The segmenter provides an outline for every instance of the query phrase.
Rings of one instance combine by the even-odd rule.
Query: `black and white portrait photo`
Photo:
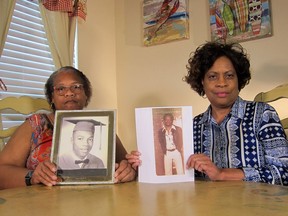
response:
[[[91,118],[80,118],[76,119],[71,119],[67,120],[63,119],[62,133],[60,144],[58,159],[58,165],[60,168],[65,170],[70,169],[89,169],[102,168],[107,167],[107,147],[107,129],[106,125],[100,121],[95,120]],[[105,161],[105,167],[103,161]],[[71,126],[73,128],[71,131]],[[104,143],[102,146],[102,141]]]
[[[55,115],[55,123],[52,150],[51,160],[57,165],[57,175],[61,177],[63,181],[58,184],[66,184],[105,183],[109,183],[113,182],[114,165],[115,145],[115,110],[104,110],[99,111],[95,110],[91,111],[57,111]]]

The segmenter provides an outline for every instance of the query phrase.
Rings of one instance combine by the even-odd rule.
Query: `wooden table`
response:
[[[134,182],[112,185],[72,186],[58,186],[50,187],[40,186],[35,186],[3,190],[0,191],[0,216],[33,216],[37,215],[44,216],[55,216],[59,215],[64,216],[84,216],[89,215],[106,216],[115,215],[119,216],[123,215],[132,216],[136,215],[147,216],[183,216],[188,215],[207,216],[211,215],[216,216],[222,216],[226,215],[233,216],[261,215],[282,216],[288,215],[288,187],[275,186],[262,183],[239,182],[235,181],[229,182],[222,182],[197,181],[188,183],[151,184]]]

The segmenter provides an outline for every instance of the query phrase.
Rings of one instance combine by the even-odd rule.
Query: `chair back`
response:
[[[287,100],[288,98],[288,84],[285,84],[278,86],[266,92],[262,92],[256,95],[256,96],[254,99],[254,101],[266,102],[267,103],[274,102],[280,99],[286,98]],[[286,135],[288,138],[288,118],[282,118],[281,121],[282,124],[284,129],[285,129]],[[285,106],[286,108],[287,111],[287,106]],[[282,106],[283,108],[283,105]]]
[[[27,96],[23,96],[19,97],[7,97],[0,100],[0,151],[2,150],[6,142],[10,138],[17,128],[25,119],[28,115],[42,111],[50,111],[50,107],[48,103],[45,99],[41,98],[34,98]]]

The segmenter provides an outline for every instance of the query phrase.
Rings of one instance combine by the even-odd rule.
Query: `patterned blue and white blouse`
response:
[[[195,153],[203,153],[210,157],[217,167],[222,168],[242,168],[245,175],[245,181],[265,182],[271,184],[288,185],[288,142],[286,138],[284,130],[280,122],[279,117],[275,109],[266,103],[246,101],[238,97],[231,110],[219,126],[211,115],[211,107],[208,108],[207,111],[199,115],[194,118],[194,149]]]

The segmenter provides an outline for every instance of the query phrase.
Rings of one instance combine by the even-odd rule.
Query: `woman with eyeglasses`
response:
[[[51,106],[52,112],[49,114],[33,114],[19,127],[10,139],[0,154],[0,189],[11,188],[15,187],[28,186],[41,183],[47,186],[52,186],[57,184],[57,177],[56,173],[57,169],[56,165],[50,162],[50,157],[53,133],[54,115],[56,110],[81,110],[88,105],[92,95],[92,90],[90,82],[86,76],[81,71],[69,66],[61,68],[53,73],[48,79],[45,85],[45,94],[48,102]],[[115,182],[125,182],[134,180],[136,176],[136,172],[125,159],[126,151],[117,135],[116,137],[116,161]]]

